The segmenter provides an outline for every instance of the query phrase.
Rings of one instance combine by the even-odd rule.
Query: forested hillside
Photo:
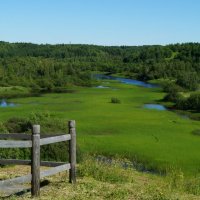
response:
[[[143,80],[148,80],[162,78],[168,78],[173,80],[182,87],[190,90],[194,90],[198,87],[200,70],[200,43],[194,43],[178,44],[163,46],[129,46],[113,47],[89,45],[66,45],[62,44],[58,45],[40,45],[28,43],[14,43],[0,42],[0,85],[3,86],[17,85],[24,86],[29,86],[33,88],[42,88],[50,91],[53,87],[63,87],[71,84],[88,86],[92,85],[90,73],[92,71],[100,71],[112,73],[124,73],[128,76]]]

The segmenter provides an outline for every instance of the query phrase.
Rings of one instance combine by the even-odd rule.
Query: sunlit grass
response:
[[[196,180],[192,178],[190,182],[189,181],[190,187],[185,186],[184,177],[175,171],[171,176],[165,177],[139,172],[131,168],[123,169],[120,163],[126,161],[118,159],[112,161],[112,164],[107,164],[102,162],[98,162],[93,158],[89,157],[85,157],[83,162],[80,163],[77,167],[77,181],[76,185],[68,184],[68,173],[64,172],[45,178],[47,185],[41,188],[40,198],[32,198],[30,192],[27,192],[20,196],[16,196],[14,195],[6,199],[11,200],[42,199],[40,200],[54,199],[62,200],[67,199],[77,199],[81,200],[92,199],[97,199],[101,200],[105,199],[118,200],[126,199],[137,200],[189,200],[194,200],[199,199],[199,189],[198,182],[191,182]],[[1,173],[6,177],[9,172],[11,176],[30,173],[30,167],[20,166],[14,166],[16,167],[5,168],[1,169]]]

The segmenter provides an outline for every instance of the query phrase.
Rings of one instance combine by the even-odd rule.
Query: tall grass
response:
[[[200,164],[199,147],[200,137],[196,135],[191,134],[194,130],[198,130],[200,126],[200,122],[191,120],[183,119],[175,113],[168,111],[164,111],[148,110],[143,108],[143,104],[155,102],[163,98],[164,94],[158,89],[149,89],[127,85],[120,84],[112,81],[107,81],[101,84],[110,87],[101,89],[97,88],[87,88],[77,87],[71,88],[77,92],[72,93],[56,94],[45,94],[40,97],[30,97],[26,98],[12,99],[12,102],[17,104],[17,107],[9,108],[0,108],[0,120],[5,121],[14,116],[21,118],[28,118],[31,112],[44,112],[49,111],[58,119],[62,121],[66,124],[68,120],[75,119],[77,123],[77,144],[82,154],[87,153],[110,156],[118,155],[122,158],[127,158],[131,161],[136,163],[138,169],[165,173],[166,169],[172,166],[180,169],[189,176],[194,176],[198,174]],[[52,133],[56,131],[55,127],[57,120],[50,123],[46,123],[45,132],[53,130]],[[123,103],[119,104],[114,104],[110,103],[111,97],[117,97]],[[43,124],[43,119],[38,122]]]
[[[117,159],[113,160],[112,164],[96,160],[96,158],[89,156],[85,156],[82,162],[79,163],[77,169],[77,185],[68,184],[68,174],[65,172],[47,178],[48,185],[41,189],[41,196],[39,199],[43,200],[50,199],[56,199],[61,200],[68,199],[70,200],[75,199],[79,200],[94,199],[101,200],[105,199],[118,200],[128,199],[135,200],[198,200],[200,197],[192,188],[195,184],[188,182],[188,186],[192,185],[188,188],[179,187],[185,184],[183,178],[180,173],[174,170],[173,174],[162,177],[155,175],[139,172],[131,168],[121,168],[121,162],[128,162],[128,160]],[[21,176],[23,172],[27,173],[27,167],[15,166],[16,167],[5,168],[1,169],[1,177],[8,177],[8,174],[19,174],[19,168]],[[26,193],[21,196],[11,196],[8,200],[17,200],[38,199],[36,198],[31,198],[31,193]]]

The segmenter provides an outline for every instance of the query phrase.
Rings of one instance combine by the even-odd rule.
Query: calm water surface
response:
[[[122,83],[127,84],[139,86],[147,88],[158,88],[159,86],[159,85],[147,83],[142,81],[139,81],[134,79],[130,79],[118,77],[110,76],[101,74],[97,74],[96,76],[95,74],[95,78],[101,80],[116,80]]]
[[[160,86],[156,84],[152,84],[141,81],[139,81],[137,80],[124,78],[111,76],[107,75],[100,74],[96,74],[95,77],[96,79],[103,80],[116,80],[122,83],[127,84],[139,86],[147,88],[159,88]],[[161,111],[165,111],[169,110],[170,112],[170,109],[168,109],[164,106],[159,104],[145,104],[144,103],[143,108],[150,109],[152,109]],[[178,114],[181,118],[188,119],[190,119],[189,116],[188,116],[184,114]]]
[[[163,111],[167,110],[168,109],[164,106],[159,104],[145,104],[143,107],[147,109],[151,109]]]
[[[2,99],[4,100],[1,100],[0,105],[0,107],[4,108],[7,107],[13,107],[17,106],[13,103],[9,103],[5,101],[7,100]]]

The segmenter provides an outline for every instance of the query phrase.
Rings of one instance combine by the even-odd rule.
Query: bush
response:
[[[178,99],[180,99],[179,91],[180,93],[183,89],[179,86],[172,82],[167,82],[169,83],[165,83],[163,86],[163,91],[166,92],[167,92],[167,93],[163,100],[166,101],[174,102],[176,103]]]
[[[0,123],[0,131],[1,135],[3,133],[8,133],[8,131],[4,124],[1,122]]]
[[[28,121],[32,124],[30,125],[39,124],[41,125],[41,131],[44,133],[52,133],[67,132],[67,125],[65,121],[55,117],[53,114],[47,111],[45,112],[32,112],[28,118]]]
[[[50,112],[38,112],[36,113],[32,113],[26,118],[19,118],[15,117],[10,119],[4,123],[0,123],[0,132],[6,133],[10,132],[11,133],[31,133],[32,125],[35,124],[40,124],[41,126],[41,134],[47,134],[52,133],[56,134],[63,133],[67,133],[67,127],[66,122],[54,117]],[[41,159],[44,160],[67,161],[68,159],[68,154],[67,156],[68,148],[68,143],[64,142],[60,142],[62,143],[50,144],[52,145],[46,145],[41,147]],[[16,149],[3,149],[0,153],[0,157],[10,159],[8,158],[23,159],[30,159],[31,154],[30,149],[20,149],[14,148]]]
[[[190,109],[198,111],[200,111],[200,93],[195,93],[197,94],[191,94],[191,95],[188,99],[188,104],[190,107]]]
[[[177,93],[183,91],[183,89],[179,86],[177,85],[173,82],[165,82],[167,83],[163,83],[163,91],[168,93],[175,92]]]
[[[200,136],[200,129],[195,129],[197,130],[193,130],[192,133],[194,135]]]
[[[14,118],[10,118],[5,124],[6,127],[9,133],[19,133],[30,132],[31,128],[31,124],[29,120],[28,119],[13,117]]]
[[[114,97],[111,98],[111,103],[113,103],[118,104],[122,102],[118,99],[119,98]]]
[[[185,110],[189,109],[188,99],[180,96],[176,98],[176,103],[175,107],[178,109]]]
[[[164,96],[163,100],[165,101],[174,102],[176,103],[177,101],[180,97],[181,96],[177,93],[173,91]]]

